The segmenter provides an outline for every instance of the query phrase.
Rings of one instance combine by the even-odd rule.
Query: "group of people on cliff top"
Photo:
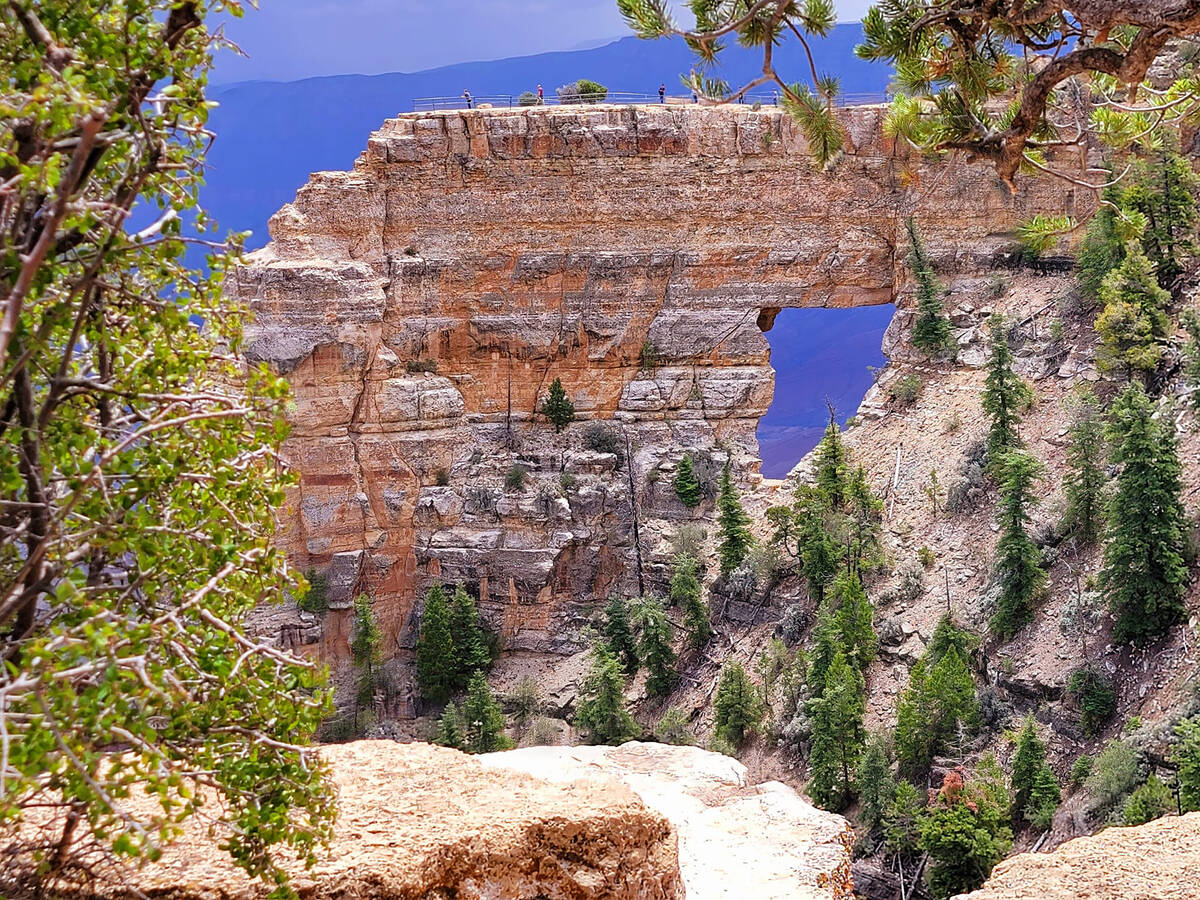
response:
[[[466,109],[473,109],[475,100],[469,89],[464,89],[461,96],[465,99]],[[539,83],[536,88],[537,105],[545,105],[544,91],[543,86]],[[658,89],[659,103],[666,103],[666,83],[661,83]],[[779,95],[777,89],[772,92],[772,105],[779,106]],[[699,98],[697,91],[693,89],[691,96],[693,103],[699,103]],[[745,103],[745,95],[739,95],[736,102]]]

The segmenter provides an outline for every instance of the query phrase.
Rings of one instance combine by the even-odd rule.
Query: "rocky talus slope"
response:
[[[758,483],[755,426],[772,399],[773,377],[764,333],[780,308],[902,303],[905,215],[921,215],[929,248],[944,271],[965,274],[984,272],[1010,249],[1012,225],[1032,212],[1085,214],[1089,199],[1064,180],[1026,180],[1014,198],[985,167],[908,155],[883,135],[881,107],[845,109],[846,154],[831,173],[813,171],[799,129],[771,108],[603,107],[465,111],[407,115],[385,122],[350,172],[320,172],[271,221],[272,242],[231,278],[229,293],[254,309],[247,355],[289,374],[296,400],[287,455],[300,480],[280,518],[280,537],[295,565],[326,573],[331,613],[321,618],[278,609],[259,624],[291,647],[314,647],[345,678],[350,599],[368,591],[385,631],[389,657],[413,646],[415,600],[433,579],[468,583],[509,652],[566,653],[580,648],[579,629],[598,599],[664,587],[667,534],[688,520],[711,521],[711,501],[690,512],[674,496],[670,482],[682,453],[691,452],[709,486],[727,458],[744,488]],[[578,421],[558,435],[535,410],[553,378],[561,378],[581,420],[600,420],[609,429],[599,437]]]
[[[1095,835],[1071,840],[1050,853],[1018,855],[999,864],[983,888],[955,900],[1195,900],[1200,894],[1200,813],[1191,813],[1181,817],[1169,816],[1135,828],[1110,828]]]
[[[846,820],[814,808],[781,784],[751,785],[737,761],[695,748],[640,744],[601,748],[542,748],[475,758],[433,745],[362,741],[322,748],[338,792],[339,817],[333,841],[314,869],[289,866],[296,888],[306,899],[361,898],[384,900],[453,897],[463,900],[674,900],[744,896],[747,888],[760,900],[837,900],[848,897],[849,845]],[[265,891],[231,866],[198,815],[158,862],[128,873],[126,887],[109,892],[110,897],[148,896],[178,900],[251,900]],[[720,851],[723,863],[704,865],[703,857]]]

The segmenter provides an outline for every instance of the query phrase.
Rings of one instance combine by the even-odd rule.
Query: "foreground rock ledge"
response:
[[[615,779],[632,790],[654,811],[665,816],[679,833],[679,862],[689,900],[717,900],[721,898],[753,898],[757,900],[797,900],[850,897],[850,851],[853,836],[844,817],[814,808],[781,782],[748,784],[746,767],[730,757],[696,748],[632,742],[618,747],[535,747],[480,757],[485,767],[521,771],[558,783],[576,783],[582,778],[601,784]]]
[[[641,744],[618,747],[540,748],[476,757],[432,745],[361,741],[322,748],[338,789],[340,814],[332,847],[314,870],[294,869],[294,882],[304,900],[405,900],[452,897],[456,900],[592,900],[667,900],[751,896],[759,900],[848,897],[849,832],[844,818],[815,810],[782,784],[748,785],[745,768],[732,759],[696,748]],[[250,900],[266,892],[234,867],[205,832],[205,825],[193,819],[160,861],[130,875],[127,888],[107,892],[108,897],[149,897],[174,900]]]
[[[1070,840],[1050,853],[1017,855],[998,864],[984,887],[957,900],[1128,900],[1195,900],[1200,897],[1200,812],[1178,817],[1166,817],[1138,827],[1112,827],[1097,834]]]

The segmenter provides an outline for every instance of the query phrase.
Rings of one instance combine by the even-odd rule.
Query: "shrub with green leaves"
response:
[[[1112,717],[1116,710],[1116,696],[1110,679],[1099,670],[1091,666],[1086,666],[1073,672],[1067,686],[1067,693],[1078,706],[1080,713],[1080,726],[1088,736],[1095,736]]]
[[[546,398],[541,407],[541,412],[554,427],[557,434],[562,431],[565,426],[575,419],[575,406],[570,400],[563,386],[560,378],[556,377],[550,386]]]
[[[905,221],[910,247],[908,263],[917,287],[917,311],[911,334],[911,340],[914,346],[931,356],[947,349],[951,345],[950,324],[944,312],[941,297],[942,291],[934,275],[932,264],[922,242],[913,217],[909,216]]]
[[[1170,752],[1170,762],[1177,767],[1177,773],[1181,805],[1185,812],[1200,811],[1200,716],[1181,720],[1176,726],[1174,732],[1175,741]]]
[[[471,753],[488,753],[511,748],[513,743],[503,732],[505,721],[500,705],[492,693],[483,672],[478,670],[470,677],[462,707],[464,749]]]
[[[1153,774],[1126,799],[1122,812],[1122,821],[1126,826],[1140,825],[1173,812],[1176,807],[1175,799],[1168,788],[1157,776]]]
[[[57,894],[56,880],[87,852],[90,874],[111,871],[102,854],[152,858],[200,806],[200,781],[217,796],[204,807],[227,836],[224,846],[238,866],[274,887],[283,876],[275,854],[309,859],[330,830],[335,803],[322,765],[307,744],[331,706],[318,665],[247,633],[247,615],[261,603],[282,601],[296,581],[274,541],[275,515],[291,479],[276,463],[286,431],[287,383],[263,365],[249,363],[242,328],[249,310],[221,291],[240,255],[241,235],[223,241],[199,202],[212,135],[207,90],[214,52],[226,45],[218,21],[242,8],[222,0],[114,4],[92,0],[21,0],[6,5],[0,39],[5,125],[0,131],[0,298],[0,511],[0,653],[5,661],[4,782],[0,819],[11,831],[5,876],[18,879],[42,861],[38,893]],[[20,827],[33,805],[49,818],[44,829]],[[144,792],[162,803],[131,805],[127,798]],[[135,206],[148,214],[136,222],[127,218]]]
[[[968,779],[958,770],[946,774],[941,788],[919,818],[920,848],[929,854],[929,886],[934,897],[943,900],[953,895],[971,891],[982,885],[996,863],[1006,855],[1012,844],[1012,833],[1008,823],[1011,799],[1004,783],[1003,774],[993,760],[986,759]]]
[[[1139,761],[1137,752],[1129,745],[1117,740],[1108,742],[1102,750],[1093,760],[1090,774],[1087,778],[1085,785],[1098,809],[1110,809],[1132,791],[1138,782],[1139,772]]]

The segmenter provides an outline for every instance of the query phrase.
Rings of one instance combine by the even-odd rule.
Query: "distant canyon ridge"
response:
[[[712,502],[690,511],[675,498],[671,483],[681,456],[689,452],[710,483],[728,461],[744,491],[760,482],[756,426],[771,402],[774,381],[765,334],[782,308],[898,305],[890,335],[902,329],[907,311],[904,217],[915,214],[940,272],[983,272],[1012,249],[1014,225],[1035,212],[1086,214],[1093,197],[1062,179],[1026,180],[1014,197],[984,165],[923,159],[882,135],[882,107],[847,108],[845,154],[829,173],[813,169],[800,129],[776,109],[666,105],[501,109],[412,114],[385,121],[350,172],[318,172],[270,222],[272,241],[235,273],[228,290],[255,311],[246,353],[288,375],[296,401],[285,455],[300,479],[280,513],[279,539],[297,567],[324,573],[331,612],[312,618],[289,606],[264,612],[257,627],[328,659],[341,680],[349,674],[350,600],[360,591],[370,595],[393,657],[413,646],[422,591],[437,579],[467,585],[507,649],[554,654],[578,649],[581,624],[609,594],[664,590],[670,537],[684,522],[711,526]],[[557,377],[575,405],[577,420],[559,434],[536,410]]]

